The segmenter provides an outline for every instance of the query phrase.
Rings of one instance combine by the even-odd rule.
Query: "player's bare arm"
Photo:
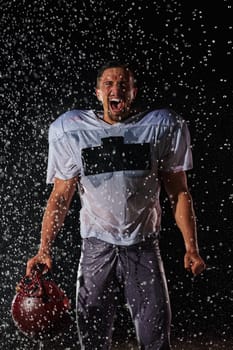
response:
[[[188,189],[186,173],[183,171],[175,173],[167,173],[163,172],[161,176],[165,189],[169,197],[172,207],[176,223],[181,232],[183,236],[186,252],[184,259],[184,267],[188,270],[192,271],[194,275],[200,274],[205,268],[205,264],[201,256],[200,258],[197,238],[196,221],[192,198],[190,193]]]
[[[42,223],[41,240],[39,250],[36,256],[32,258],[27,262],[27,266],[26,275],[30,275],[32,268],[37,264],[43,264],[47,265],[50,270],[52,266],[51,251],[52,245],[55,239],[57,234],[63,223],[70,206],[71,201],[76,189],[76,185],[79,177],[74,177],[74,178],[66,180],[55,178],[54,183],[53,189],[48,200],[46,208],[44,214]]]

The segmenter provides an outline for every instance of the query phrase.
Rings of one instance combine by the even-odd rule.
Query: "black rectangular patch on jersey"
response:
[[[124,144],[124,137],[110,137],[106,138],[101,138],[102,144],[99,146],[87,148],[83,148],[81,152],[85,175],[94,175],[102,173],[119,171],[128,170],[147,170],[151,169],[150,143],[128,144]]]

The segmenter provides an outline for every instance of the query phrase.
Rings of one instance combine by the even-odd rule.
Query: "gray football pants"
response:
[[[138,342],[140,350],[170,350],[169,339],[171,315],[169,299],[163,265],[160,254],[158,240],[148,240],[128,247],[110,244],[94,238],[88,238],[83,240],[78,276],[77,291],[77,312],[78,332],[82,350],[105,350],[110,349],[114,316],[116,307],[119,302],[119,286],[123,287],[124,296],[131,314],[135,327]]]

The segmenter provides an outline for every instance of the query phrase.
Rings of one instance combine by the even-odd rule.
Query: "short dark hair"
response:
[[[134,84],[136,87],[136,82],[135,75],[133,70],[129,65],[128,63],[122,63],[121,61],[113,60],[112,60],[107,62],[100,67],[97,72],[97,87],[98,85],[100,80],[103,74],[106,69],[119,67],[129,71],[134,80]]]

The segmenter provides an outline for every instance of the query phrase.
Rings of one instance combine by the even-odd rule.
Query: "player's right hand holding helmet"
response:
[[[39,250],[37,254],[35,256],[28,260],[27,265],[26,272],[26,276],[30,276],[35,267],[36,269],[37,267],[38,266],[43,266],[43,270],[42,273],[46,273],[49,269],[51,272],[52,266],[52,259],[50,254],[43,251]]]

